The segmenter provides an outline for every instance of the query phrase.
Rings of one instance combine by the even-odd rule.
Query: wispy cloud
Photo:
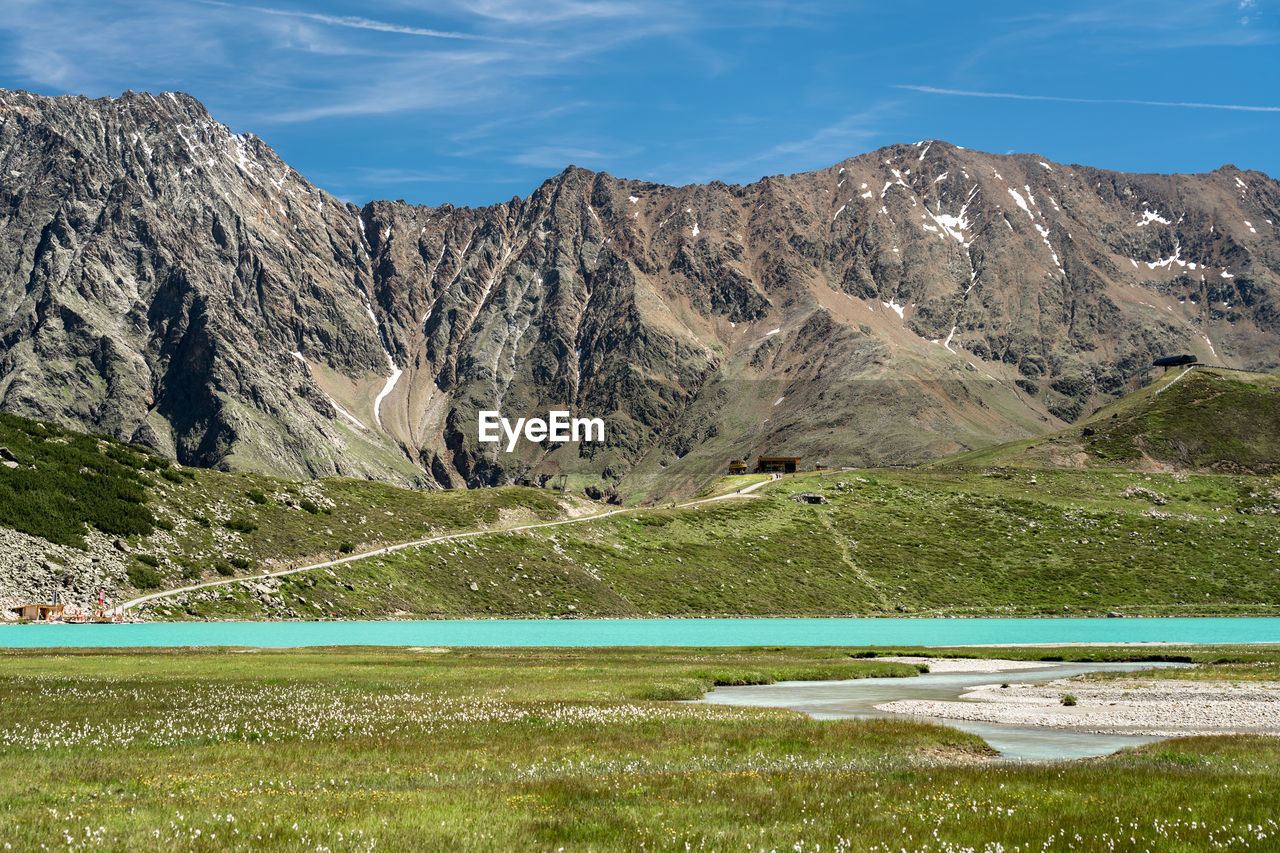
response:
[[[865,109],[818,128],[806,135],[778,142],[752,155],[736,161],[718,164],[715,168],[741,178],[750,178],[745,173],[747,169],[765,166],[771,171],[782,172],[818,168],[863,152],[880,140],[884,133],[882,121],[897,108],[897,101],[882,101]]]
[[[460,153],[472,153],[478,150],[476,142],[514,133],[513,128],[527,127],[545,124],[549,120],[592,107],[593,102],[581,100],[568,103],[560,103],[543,110],[506,113],[490,120],[470,125],[449,135],[451,141],[461,146]]]
[[[641,2],[618,2],[614,0],[542,0],[536,4],[521,0],[465,0],[456,5],[460,10],[472,15],[504,23],[521,25],[534,24],[542,25],[570,21],[612,20],[621,18],[640,17],[653,12],[652,5]]]
[[[570,146],[548,145],[539,145],[520,152],[509,159],[513,164],[544,169],[561,169],[571,164],[588,166],[594,168],[607,168],[621,159],[635,154],[637,149],[633,147],[605,150]]]
[[[1181,101],[1163,101],[1140,99],[1130,99],[1092,98],[952,89],[920,85],[897,84],[894,88],[938,95],[982,98],[1106,105],[1128,105],[1225,110],[1236,111],[1273,113],[1280,112],[1280,106],[1247,105]]]
[[[453,110],[492,103],[507,94],[518,76],[503,71],[512,62],[512,53],[500,47],[486,48],[423,52],[370,65],[370,73],[328,82],[327,97],[309,99],[296,107],[281,109],[261,119],[266,122],[289,124],[333,118],[383,115],[431,110]]]
[[[420,170],[393,168],[361,168],[344,171],[342,175],[333,179],[337,184],[350,183],[367,184],[382,187],[396,187],[411,184],[467,183],[484,184],[508,183],[518,178],[510,174],[465,168]]]
[[[351,173],[365,182],[382,186],[415,183],[432,183],[465,179],[470,177],[461,173],[442,170],[433,170],[429,171],[419,170],[386,168],[382,169],[358,168]]]
[[[479,34],[449,31],[403,25],[355,16],[340,16],[295,10],[235,4],[218,0],[195,0],[204,5],[274,16],[302,19],[333,26],[387,33],[451,40],[470,40],[506,43],[529,43],[522,40],[496,37]]]
[[[403,194],[430,203],[486,200],[525,191],[569,163],[665,182],[752,181],[762,175],[818,168],[887,143],[926,137],[959,137],[995,151],[1048,149],[1059,134],[1050,126],[987,127],[972,121],[973,98],[1128,106],[1156,119],[1215,109],[1213,127],[1197,126],[1156,152],[1139,132],[1063,140],[1057,157],[1085,163],[1123,158],[1146,169],[1184,170],[1226,160],[1268,167],[1276,155],[1257,134],[1257,119],[1280,111],[1266,82],[1280,33],[1269,3],[1258,0],[1082,0],[1069,8],[948,9],[922,19],[906,5],[786,0],[388,0],[362,6],[341,0],[0,0],[0,86],[99,96],[134,90],[191,92],[236,130],[257,131],[297,167],[352,198]],[[1078,93],[1122,94],[1107,83],[1122,78],[1137,86],[1158,68],[1166,84],[1220,103],[1022,94],[1061,91],[1055,78],[1069,68]],[[1188,55],[1203,57],[1194,69],[1184,65]]]
[[[1112,63],[1118,56],[1126,60],[1137,55],[1156,56],[1173,51],[1265,47],[1280,41],[1274,28],[1248,26],[1248,17],[1240,20],[1236,0],[1132,0],[1122,3],[1081,1],[1077,3],[1050,5],[1011,17],[993,15],[988,19],[983,38],[961,48],[963,54],[948,66],[949,82],[961,78],[974,70],[1001,68],[1006,73],[1016,68],[1017,61],[1038,62],[1066,46],[1074,56],[1062,57],[1071,64],[1086,54],[1103,63]],[[1180,62],[1180,57],[1169,56],[1169,62]],[[1229,70],[1233,63],[1223,63],[1223,71]]]

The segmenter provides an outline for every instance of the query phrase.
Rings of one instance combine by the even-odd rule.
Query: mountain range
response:
[[[562,473],[591,496],[638,502],[695,490],[736,457],[801,455],[806,465],[906,464],[1064,428],[1135,385],[1155,356],[1187,352],[1208,363],[1266,371],[1280,364],[1280,183],[1263,174],[1225,166],[1204,175],[1130,174],[1058,163],[1033,154],[994,155],[934,140],[890,146],[811,173],[765,177],[745,187],[719,183],[672,187],[569,167],[524,198],[480,208],[341,202],[303,178],[253,134],[234,134],[188,95],[132,93],[104,100],[0,90],[0,409],[142,444],[185,465],[303,477],[341,475],[435,488],[541,482]],[[477,440],[477,412],[494,409],[516,418],[552,409],[606,419],[606,443],[519,443],[513,453]]]

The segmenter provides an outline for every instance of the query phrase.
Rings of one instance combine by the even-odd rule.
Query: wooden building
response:
[[[49,621],[62,617],[63,605],[51,604],[29,604],[12,607],[10,611],[16,614],[18,618],[33,621]]]
[[[760,456],[757,462],[756,473],[796,473],[802,457],[772,457]]]
[[[733,475],[748,474],[749,466],[745,460],[735,459],[736,460],[731,460],[728,466],[728,474]]]

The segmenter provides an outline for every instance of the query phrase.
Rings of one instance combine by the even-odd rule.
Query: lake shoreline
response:
[[[1127,613],[1116,615],[1103,611],[1068,615],[1040,613],[1003,614],[977,613],[882,613],[747,614],[716,613],[698,614],[595,615],[575,613],[560,613],[544,615],[520,614],[413,615],[409,619],[403,611],[378,618],[353,616],[322,618],[236,619],[226,618],[154,619],[132,618],[116,624],[255,624],[262,623],[297,624],[443,622],[532,622],[549,621],[582,622],[736,620],[843,620],[924,622],[938,620],[972,621],[989,620],[1033,620],[1051,622],[1070,620],[1141,621],[1172,619],[1280,619],[1280,606],[1264,606],[1239,612],[1228,609],[1211,609],[1190,613]],[[0,625],[37,624],[0,614]]]
[[[638,647],[689,647],[813,646],[892,650],[911,647],[1055,647],[1124,646],[1157,650],[1203,645],[1280,645],[1280,617],[1180,617],[1134,620],[1074,617],[1053,619],[848,619],[814,618],[735,619],[575,619],[330,621],[296,622],[162,622],[68,625],[26,624],[0,633],[0,647],[256,646],[261,647],[355,646]]]

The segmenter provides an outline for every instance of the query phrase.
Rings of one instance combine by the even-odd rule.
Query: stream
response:
[[[875,705],[904,699],[957,701],[961,694],[983,684],[1045,682],[1091,672],[1108,671],[1133,671],[1181,664],[1141,663],[1054,663],[1041,668],[987,672],[930,673],[908,678],[871,678],[836,681],[794,681],[763,685],[718,687],[699,701],[711,704],[757,707],[780,707],[802,712],[816,719],[882,718],[932,722],[976,734],[1001,753],[1003,760],[1043,762],[1101,756],[1129,747],[1164,739],[1156,736],[1099,734],[1035,726],[1017,726],[889,713],[876,710]]]

